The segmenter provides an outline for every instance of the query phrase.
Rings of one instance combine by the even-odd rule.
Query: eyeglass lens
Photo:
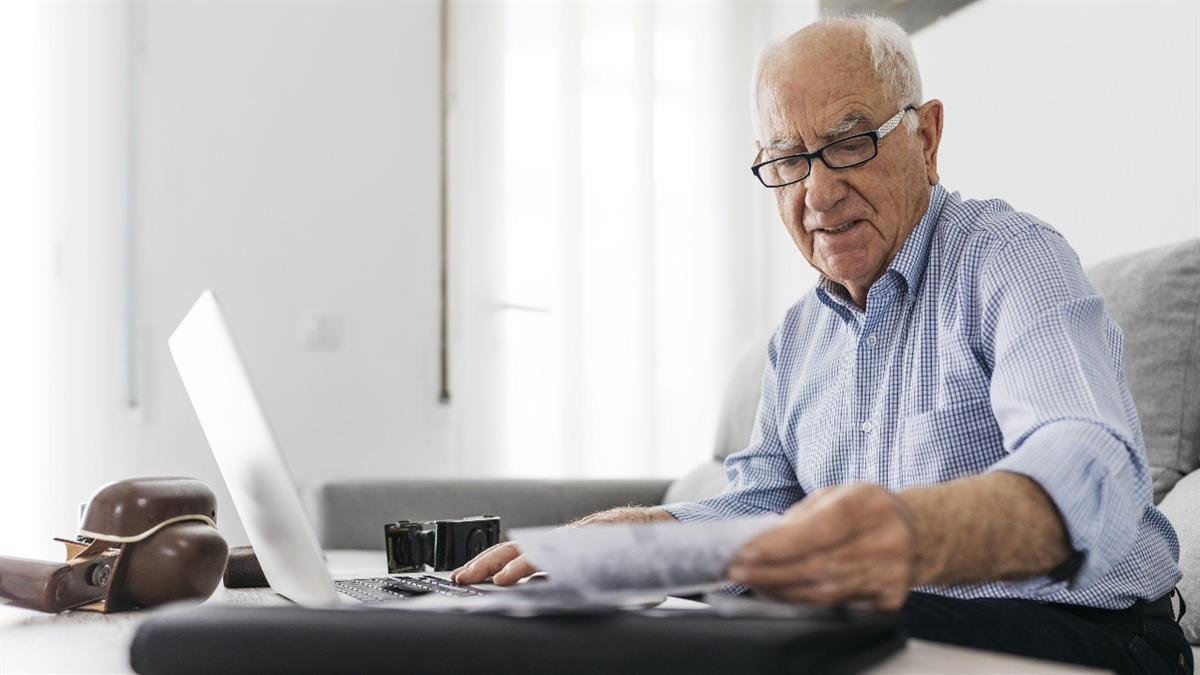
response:
[[[872,136],[855,136],[830,144],[821,150],[821,156],[829,168],[846,168],[868,161],[876,155],[876,142]],[[761,166],[759,170],[760,179],[769,186],[779,186],[803,180],[811,170],[811,160],[805,157],[785,157]]]

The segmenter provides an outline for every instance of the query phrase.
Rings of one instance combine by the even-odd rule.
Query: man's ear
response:
[[[918,135],[921,139],[923,156],[925,161],[928,183],[932,185],[939,183],[939,177],[937,169],[937,156],[943,125],[943,105],[938,99],[931,99],[916,110],[919,120]]]

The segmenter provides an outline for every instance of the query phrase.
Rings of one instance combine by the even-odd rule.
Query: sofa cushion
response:
[[[767,348],[771,335],[767,334],[757,337],[746,344],[736,360],[733,370],[723,395],[713,453],[713,458],[722,462],[730,454],[745,449],[751,436],[761,393],[762,378],[767,362]]]
[[[1200,238],[1112,259],[1092,267],[1086,272],[1104,298],[1107,311],[1122,329],[1126,340],[1125,367],[1126,376],[1140,419],[1153,478],[1155,502],[1159,502],[1177,481],[1200,465],[1200,297]]]
[[[722,492],[728,481],[724,469],[723,462],[714,459],[705,462],[692,470],[686,475],[672,483],[668,489],[664,498],[664,504],[670,504],[681,502],[694,502],[714,496]]]
[[[1189,609],[1180,623],[1189,642],[1200,646],[1200,472],[1194,472],[1177,482],[1158,507],[1171,522],[1179,538],[1180,544],[1180,566],[1183,576],[1177,587]]]

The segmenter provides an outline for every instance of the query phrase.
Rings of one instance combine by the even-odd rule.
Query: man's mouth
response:
[[[813,231],[814,233],[835,234],[839,234],[847,231],[854,227],[862,221],[860,220],[853,220],[836,227],[828,228],[819,228]]]

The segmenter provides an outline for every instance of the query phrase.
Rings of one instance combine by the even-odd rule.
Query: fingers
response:
[[[787,602],[807,604],[827,607],[831,607],[857,601],[863,601],[877,607],[881,606],[879,590],[847,585],[834,581],[829,581],[811,585],[786,587],[762,593],[769,597]]]
[[[493,576],[493,583],[503,586],[514,584],[538,571],[526,558],[525,556],[521,555],[510,562]]]
[[[866,533],[906,524],[899,511],[900,504],[891,493],[876,485],[859,484],[821,490],[806,498],[786,512],[778,525],[745,544],[739,553],[739,560],[746,562],[777,562],[804,557],[815,553],[840,547]],[[905,526],[905,536],[911,536],[911,526]]]
[[[773,569],[766,573],[760,571],[752,575],[741,575],[741,578],[755,578],[760,582],[750,584],[757,592],[769,597],[790,602],[830,606],[856,601],[868,601],[874,606],[884,609],[895,609],[902,605],[909,588],[902,580],[901,575],[883,565],[844,563],[834,564],[824,560],[814,561],[802,573],[823,568],[831,571],[821,578],[799,577],[789,580],[785,570]],[[731,573],[731,578],[737,578],[736,571]]]
[[[907,586],[888,583],[881,579],[873,578],[829,580],[812,584],[788,586],[760,591],[765,596],[788,602],[810,604],[829,607],[859,601],[863,601],[878,609],[892,611],[901,609],[910,590]]]
[[[450,578],[454,582],[460,584],[467,584],[480,583],[499,572],[520,556],[520,552],[512,542],[505,542],[491,547],[463,566],[453,571]]]
[[[807,499],[786,514],[779,524],[748,542],[739,550],[738,561],[750,563],[773,563],[797,559],[819,551],[836,547],[855,535],[857,528],[837,499],[827,499],[807,503]]]
[[[883,588],[875,600],[875,606],[880,609],[891,611],[899,611],[904,605],[910,591],[909,587],[905,585]]]
[[[898,510],[896,500],[881,487],[864,485],[840,487],[814,494],[787,512],[777,526],[744,545],[729,570],[730,580],[747,585],[765,595],[786,601],[825,605],[864,600],[883,609],[897,609],[903,604],[914,577],[913,532]]]
[[[830,555],[816,555],[796,560],[791,560],[776,564],[758,564],[736,563],[729,569],[729,578],[734,581],[749,585],[758,590],[766,590],[796,585],[814,585],[837,580],[859,580],[868,578],[874,562],[856,554],[857,547],[849,547]]]

